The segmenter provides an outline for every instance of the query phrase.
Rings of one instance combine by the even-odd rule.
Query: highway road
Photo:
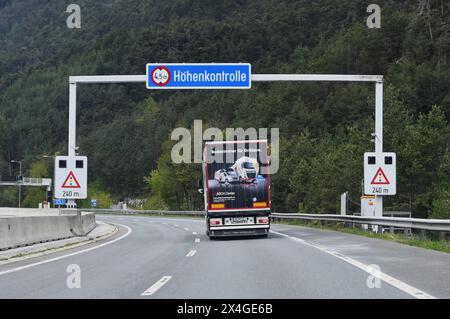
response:
[[[386,241],[330,231],[278,224],[272,226],[272,232],[268,238],[253,239],[209,240],[204,233],[204,220],[197,219],[133,216],[98,215],[96,219],[120,225],[119,232],[106,240],[58,253],[0,266],[0,298],[378,298],[450,298],[450,254],[436,252]],[[72,273],[67,271],[79,267],[80,288],[69,288],[67,282]]]

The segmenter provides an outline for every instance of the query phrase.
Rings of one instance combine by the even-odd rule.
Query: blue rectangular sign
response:
[[[53,199],[53,205],[59,205],[57,206],[66,205],[66,199]]]
[[[229,64],[231,63],[193,64],[180,64],[166,63],[150,64],[146,65],[147,85],[147,89],[247,89],[251,88],[251,65],[247,63]]]

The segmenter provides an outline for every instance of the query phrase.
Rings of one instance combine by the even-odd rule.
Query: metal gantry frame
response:
[[[351,75],[329,74],[251,74],[251,82],[275,82],[286,81],[315,82],[319,81],[326,82],[370,82],[375,83],[375,134],[374,139],[375,149],[375,153],[379,154],[383,153],[383,76],[379,75]],[[93,75],[91,76],[69,76],[69,123],[68,146],[68,156],[75,156],[77,148],[76,143],[76,105],[77,83],[136,83],[134,82],[146,83],[147,79],[147,75]],[[376,202],[375,215],[381,217],[383,210],[383,197],[376,194]]]

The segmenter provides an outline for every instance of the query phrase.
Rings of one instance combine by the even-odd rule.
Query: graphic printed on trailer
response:
[[[267,141],[261,140],[254,142],[250,141],[240,142],[209,142],[205,143],[205,152],[204,156],[205,164],[205,171],[207,191],[207,203],[209,211],[226,211],[237,210],[241,211],[270,210],[270,200],[269,175],[267,174],[268,158]],[[220,159],[218,162],[214,159]]]

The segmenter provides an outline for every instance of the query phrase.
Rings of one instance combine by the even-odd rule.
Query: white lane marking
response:
[[[162,222],[163,225],[167,225],[167,223],[166,222]]]
[[[180,226],[176,224],[173,226],[178,227]]]
[[[6,274],[15,272],[33,267],[44,264],[60,260],[66,258],[70,257],[87,252],[103,247],[116,242],[126,237],[132,233],[132,229],[131,228],[127,226],[122,224],[114,223],[116,225],[124,227],[127,229],[127,233],[115,239],[99,245],[83,250],[68,254],[50,259],[30,264],[11,269],[0,272],[0,276]]]
[[[304,240],[299,238],[282,233],[271,230],[272,233],[279,235],[315,248],[340,259],[368,273],[373,276],[378,278],[383,281],[400,290],[418,299],[435,299],[437,298],[419,289],[405,283],[387,274],[380,271],[375,274],[373,272],[372,267],[369,266],[354,259],[337,252],[330,250],[325,247]]]
[[[189,231],[189,228],[184,228],[185,231]]]
[[[196,238],[195,241],[195,243],[199,243],[200,242],[200,238]]]
[[[197,232],[192,232],[193,235],[197,235]]]
[[[148,296],[152,295],[156,292],[169,281],[172,277],[173,276],[164,276],[154,284],[141,294],[141,296]]]
[[[191,257],[195,255],[196,251],[197,250],[192,250],[185,256],[187,257]]]

